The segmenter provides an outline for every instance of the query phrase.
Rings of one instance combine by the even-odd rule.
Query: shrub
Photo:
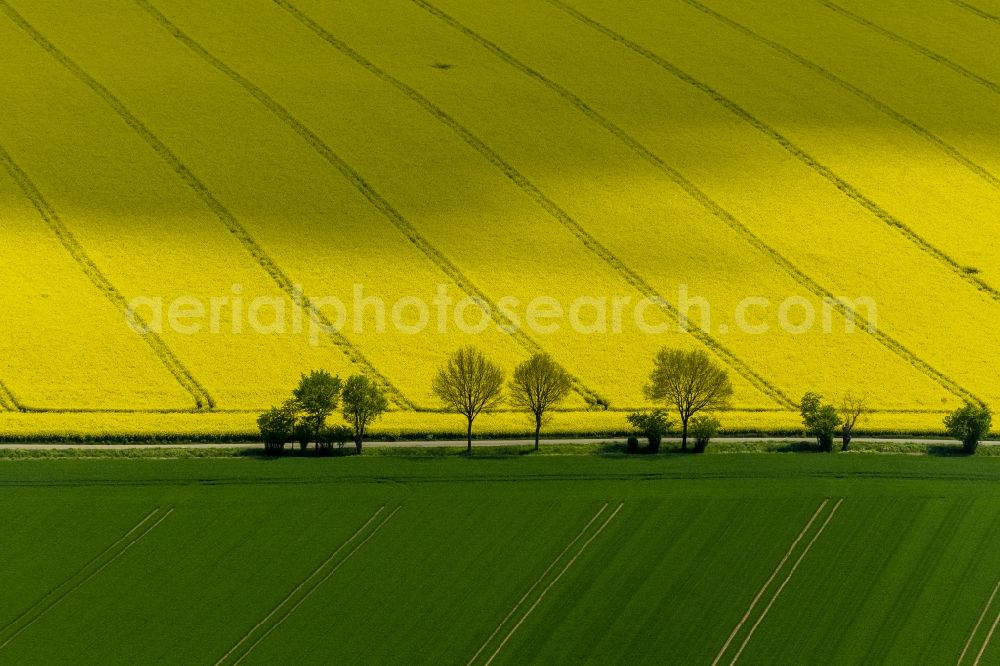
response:
[[[313,441],[314,430],[307,424],[300,422],[295,426],[292,439],[298,443],[300,447],[300,450],[307,450],[309,443]]]
[[[803,422],[809,433],[816,437],[821,451],[832,452],[835,433],[837,429],[841,424],[842,420],[837,408],[832,405],[822,403],[822,396],[811,392],[803,397],[800,407]]]
[[[695,440],[694,453],[703,453],[713,437],[715,437],[721,427],[720,423],[717,419],[706,416],[701,416],[692,418],[690,425],[690,432]]]
[[[980,440],[989,434],[992,423],[992,413],[987,406],[967,403],[945,418],[944,423],[950,436],[962,442],[964,450],[967,454],[975,454]]]
[[[671,426],[666,409],[655,409],[650,412],[638,412],[632,413],[627,416],[629,423],[648,439],[650,453],[658,453],[664,435],[668,433]]]
[[[639,450],[639,439],[633,435],[628,437],[626,447],[626,453],[637,453]]]
[[[322,451],[331,451],[335,444],[338,450],[342,450],[345,444],[353,438],[353,431],[349,426],[342,425],[324,427],[320,434],[319,445],[318,449]]]
[[[294,410],[287,404],[280,407],[274,407],[259,416],[257,422],[266,451],[270,453],[280,453],[288,441],[292,439],[295,428],[296,418]]]

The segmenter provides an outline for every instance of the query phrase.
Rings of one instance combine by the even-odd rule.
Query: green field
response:
[[[195,460],[9,461],[0,466],[0,591],[0,663],[496,663],[933,663],[993,664],[1000,662],[1000,595],[993,596],[1000,578],[1000,460],[904,456],[735,455],[611,459],[592,456],[403,459],[399,458]]]

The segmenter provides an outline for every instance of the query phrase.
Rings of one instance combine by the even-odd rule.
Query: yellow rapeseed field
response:
[[[447,435],[461,429],[431,393],[431,377],[450,351],[475,343],[508,371],[535,351],[549,352],[575,376],[575,390],[553,422],[551,433],[599,433],[626,430],[625,412],[650,407],[642,391],[657,349],[705,349],[729,370],[737,393],[723,426],[739,431],[796,431],[798,398],[813,390],[836,402],[847,392],[865,396],[875,411],[862,426],[876,432],[937,432],[945,412],[973,398],[1000,406],[1000,62],[994,53],[1000,26],[954,4],[713,0],[639,0],[626,6],[605,0],[386,0],[246,0],[237,8],[185,0],[98,0],[81,12],[55,0],[0,0],[0,294],[0,436],[225,436],[252,433],[256,413],[282,400],[303,371],[372,375],[389,394],[393,410],[376,429],[389,436]],[[482,418],[481,431],[512,435],[527,428],[524,416],[504,411]]]

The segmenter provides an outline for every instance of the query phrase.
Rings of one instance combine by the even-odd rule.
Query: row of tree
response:
[[[674,409],[680,419],[683,451],[688,449],[689,430],[693,430],[696,440],[695,450],[702,450],[721,426],[715,418],[697,417],[698,413],[728,408],[733,391],[727,372],[715,364],[705,352],[663,349],[656,356],[649,384],[645,388],[646,397],[655,403],[662,403]],[[436,375],[433,382],[433,391],[450,410],[463,415],[466,420],[467,450],[471,452],[474,421],[480,413],[500,406],[504,400],[504,374],[502,368],[474,347],[466,346],[454,353]],[[519,365],[506,385],[511,406],[530,415],[534,426],[535,450],[539,448],[541,429],[551,418],[553,412],[568,396],[574,387],[574,378],[547,354],[538,353]],[[648,438],[652,452],[658,450],[662,436],[672,428],[665,409],[629,414],[628,420]]]
[[[835,437],[839,428],[842,441],[841,451],[849,451],[856,425],[870,412],[866,399],[850,394],[846,395],[839,407],[823,403],[822,396],[815,393],[807,393],[800,402],[800,407],[803,423],[809,433],[817,438],[817,442],[821,451],[832,451]],[[965,452],[971,455],[976,453],[979,443],[989,435],[992,425],[992,413],[987,405],[968,402],[946,416],[944,420],[944,425],[949,436],[960,441]]]
[[[498,408],[505,400],[505,387],[510,406],[529,415],[534,426],[535,450],[539,448],[541,429],[550,421],[553,411],[571,394],[575,381],[568,371],[546,354],[536,354],[517,366],[508,382],[502,368],[473,346],[466,346],[452,354],[433,379],[432,390],[448,409],[465,417],[467,446],[471,453],[474,422],[481,413]],[[388,400],[378,386],[364,375],[351,376],[342,386],[340,379],[325,371],[314,371],[304,376],[290,398],[280,406],[270,409],[258,418],[258,425],[266,448],[273,453],[282,450],[289,441],[298,441],[304,449],[311,442],[321,451],[353,440],[360,454],[368,427],[388,410]],[[701,351],[687,352],[665,349],[657,354],[646,394],[651,400],[672,406],[679,416],[682,429],[682,448],[687,451],[689,428],[693,428],[697,450],[702,450],[721,425],[716,419],[695,416],[698,412],[725,409],[733,392],[727,373]],[[662,437],[672,426],[665,409],[656,409],[648,413],[629,414],[628,420],[648,437],[652,451],[658,450]],[[327,421],[342,403],[342,415],[347,425],[328,426]]]
[[[530,416],[534,427],[535,450],[539,449],[540,433],[556,408],[569,396],[576,382],[571,375],[547,354],[539,353],[518,365],[508,382],[501,367],[471,345],[455,351],[434,376],[432,389],[448,410],[462,415],[466,421],[467,450],[471,453],[474,421],[482,413],[503,405],[506,388],[509,404]],[[280,451],[290,441],[298,441],[304,449],[312,441],[320,451],[353,440],[359,454],[369,426],[386,412],[390,403],[377,384],[365,376],[355,375],[345,382],[325,371],[316,371],[303,376],[289,401],[262,414],[257,421],[267,450]],[[675,413],[679,420],[682,451],[689,451],[689,436],[694,438],[694,452],[703,452],[722,425],[708,413],[728,409],[734,391],[727,372],[701,350],[688,351],[663,349],[655,357],[653,370],[644,391],[648,400],[663,407],[627,415],[628,422],[648,440],[647,452],[658,452],[663,437],[674,427],[670,416]],[[839,406],[824,403],[821,395],[808,392],[799,403],[804,426],[824,451],[831,451],[839,428],[843,451],[848,451],[857,425],[869,411],[866,399],[848,394]],[[968,403],[944,419],[949,434],[962,442],[970,455],[991,429],[991,414],[988,406]],[[327,426],[327,420],[341,407],[345,425]],[[638,438],[630,437],[628,450],[639,451]]]
[[[360,375],[351,376],[346,382],[324,370],[304,374],[290,398],[280,406],[270,409],[258,418],[258,426],[267,451],[280,452],[289,441],[297,441],[304,450],[311,441],[319,451],[329,450],[336,444],[339,448],[353,439],[358,453],[361,453],[364,439],[369,426],[388,410],[389,403],[380,388],[366,376]],[[342,415],[347,425],[328,426],[327,421],[337,410],[342,402]]]

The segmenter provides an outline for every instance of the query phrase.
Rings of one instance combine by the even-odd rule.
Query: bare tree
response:
[[[466,346],[455,352],[438,372],[433,381],[432,389],[448,408],[465,416],[467,420],[467,438],[468,452],[472,452],[472,428],[474,419],[483,411],[487,411],[499,405],[502,399],[504,376],[501,368],[486,358],[479,350],[472,346]]]
[[[840,409],[840,414],[843,420],[842,433],[842,451],[848,451],[852,440],[855,427],[860,420],[869,412],[868,403],[867,399],[863,396],[856,396],[849,392],[844,397]]]
[[[509,386],[511,405],[530,412],[534,418],[535,426],[535,451],[539,450],[540,431],[543,424],[551,417],[550,410],[566,398],[572,388],[572,379],[569,373],[547,354],[536,354],[516,368]]]
[[[646,394],[652,401],[663,401],[677,409],[682,425],[682,450],[687,451],[688,424],[692,416],[700,411],[726,409],[733,394],[732,385],[725,370],[714,363],[703,350],[688,351],[663,349],[657,353]]]

